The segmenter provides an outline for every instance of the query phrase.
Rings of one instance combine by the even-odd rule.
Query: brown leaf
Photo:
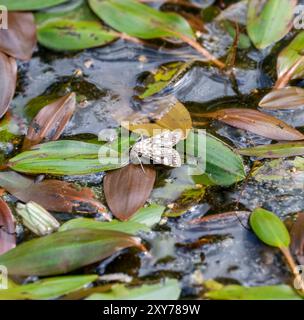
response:
[[[95,196],[91,189],[87,188],[77,189],[73,184],[58,180],[44,180],[40,182],[36,182],[32,179],[21,175],[15,172],[8,171],[6,172],[0,172],[0,185],[10,193],[23,202],[34,201],[49,211],[73,213],[77,212],[82,213],[98,213],[96,212],[105,213],[105,208],[99,201],[95,199]]]
[[[130,219],[145,203],[149,197],[152,191],[156,177],[156,170],[150,166],[144,166],[144,172],[140,165],[129,164],[129,165],[123,168],[107,173],[104,179],[104,184],[103,182],[105,196],[109,207],[116,218],[124,221]]]
[[[304,89],[297,87],[287,87],[281,89],[273,90],[262,99],[259,104],[260,107],[266,109],[270,110],[285,109],[293,109],[297,108],[304,107]]]
[[[291,141],[304,139],[304,135],[300,132],[279,119],[256,110],[241,108],[227,108],[229,109],[224,109],[213,112],[201,114],[192,114],[195,116],[207,118],[211,118],[225,123],[231,126],[252,132],[258,135],[266,137],[270,139],[282,141],[286,140]]]
[[[15,226],[15,222],[14,217],[9,207],[6,203],[1,197],[0,199],[0,255],[12,249],[16,246]]]
[[[10,103],[15,93],[17,76],[17,65],[15,59],[11,58],[0,52],[0,73],[1,77],[0,86],[0,118],[5,114],[8,109]],[[1,35],[1,30],[0,33]]]
[[[291,248],[292,252],[297,258],[299,263],[303,265],[304,263],[304,212],[300,212],[302,213],[299,213],[296,221],[293,225],[291,231]]]
[[[39,112],[35,117],[31,123],[26,137],[23,144],[23,150],[28,149],[34,145],[39,144],[42,140],[49,141],[53,141],[58,139],[62,133],[66,125],[71,118],[75,110],[76,106],[76,97],[75,93],[70,93],[46,106],[42,108]]]
[[[21,60],[30,60],[35,47],[37,42],[36,33],[36,27],[33,14],[32,13],[18,12],[8,12],[8,30],[0,30],[0,50],[8,55]]]

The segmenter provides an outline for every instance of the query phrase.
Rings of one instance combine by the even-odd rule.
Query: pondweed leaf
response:
[[[101,230],[85,229],[75,229],[62,232],[58,232],[44,237],[28,241],[23,243],[6,253],[0,256],[0,264],[6,266],[10,275],[17,275],[24,276],[33,275],[42,276],[63,274],[94,263],[106,258],[119,251],[125,248],[134,247],[144,250],[139,238],[133,237],[121,232]]]
[[[0,52],[0,72],[2,79],[0,82],[0,119],[5,114],[8,109],[12,99],[15,93],[17,77],[17,65],[15,59],[11,58],[4,54]],[[0,33],[1,35],[1,30]]]
[[[1,0],[1,5],[3,5],[9,9],[7,10],[14,11],[25,11],[30,10],[28,11],[41,9],[53,6],[63,3],[67,2],[69,0],[25,0],[27,1],[21,0]]]
[[[75,93],[69,93],[63,97],[42,108],[35,117],[32,121],[29,127],[27,134],[23,143],[23,151],[39,143],[43,140],[49,141],[58,139],[64,130],[65,127],[74,113],[76,106],[76,97]]]
[[[104,206],[96,199],[94,193],[88,188],[79,189],[74,185],[65,181],[55,180],[44,180],[40,182],[36,182],[32,179],[21,175],[12,171],[8,171],[6,172],[0,172],[0,186],[1,186],[10,193],[23,202],[33,201],[37,203],[47,210],[56,212],[81,213],[103,213],[106,211]]]
[[[304,213],[300,212],[299,214],[298,212],[297,218],[292,227],[290,232],[291,236],[291,249],[292,253],[296,256],[299,263],[303,265],[304,263]]]
[[[0,198],[0,255],[12,249],[16,246],[15,224],[15,220],[10,208],[2,198]]]
[[[24,285],[18,285],[8,289],[0,291],[0,300],[45,300],[58,298],[65,295],[81,289],[90,284],[98,279],[98,275],[82,275],[78,276],[65,276],[50,278],[48,278]]]
[[[259,239],[268,245],[279,248],[288,248],[290,244],[290,237],[287,229],[282,221],[273,213],[269,211],[265,210],[261,208],[256,208],[253,212],[250,217],[250,224],[253,230]]]
[[[280,40],[287,34],[292,27],[293,18],[295,10],[297,4],[297,0],[249,0],[248,5],[247,32],[249,36],[254,44],[258,49],[263,49]]]
[[[176,300],[179,298],[181,291],[178,280],[172,279],[165,279],[165,281],[161,283],[157,284],[145,285],[138,287],[129,288],[124,285],[116,285],[112,286],[110,292],[100,293],[96,293],[88,297],[86,300]]]

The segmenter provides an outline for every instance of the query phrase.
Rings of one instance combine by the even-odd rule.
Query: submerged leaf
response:
[[[75,93],[70,93],[46,106],[40,110],[31,123],[24,141],[23,146],[24,150],[29,148],[39,143],[43,140],[49,141],[58,139],[62,133],[67,123],[68,123],[74,112],[76,107],[76,97]]]
[[[150,166],[143,166],[143,168],[139,165],[130,164],[123,168],[110,172],[105,176],[103,184],[104,186],[104,191],[107,203],[115,217],[121,220],[128,220],[143,206],[151,194],[156,178],[156,172],[154,168]]]
[[[8,8],[8,10],[24,11],[27,10],[36,10],[45,8],[60,4],[68,1],[70,0],[19,0],[1,0],[1,5],[3,5]]]
[[[17,65],[15,59],[7,56],[0,51],[0,72],[2,80],[0,82],[0,119],[5,114],[9,107],[11,101],[15,93],[17,77]],[[1,30],[0,33],[1,35]]]
[[[36,45],[36,29],[33,13],[8,12],[8,29],[0,30],[0,50],[8,55],[21,60],[30,60]]]
[[[75,229],[57,233],[23,243],[14,249],[0,256],[0,264],[6,266],[10,275],[18,275],[23,276],[34,275],[41,276],[63,274],[94,263],[106,258],[123,249],[134,246],[142,250],[143,248],[138,238],[130,236],[124,233],[112,231],[85,229]]]
[[[303,265],[304,263],[304,213],[302,212],[298,214],[297,218],[292,227],[291,232],[291,249],[292,253],[296,256],[299,263]]]
[[[13,215],[10,209],[6,203],[1,197],[0,199],[0,255],[14,248],[16,245],[15,224],[15,220]]]

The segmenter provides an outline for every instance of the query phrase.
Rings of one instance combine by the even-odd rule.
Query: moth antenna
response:
[[[138,157],[139,163],[144,173],[145,175],[146,173],[143,166],[142,162],[138,155],[136,154],[137,159]]]

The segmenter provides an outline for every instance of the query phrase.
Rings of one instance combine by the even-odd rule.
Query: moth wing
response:
[[[154,163],[161,164],[166,166],[175,167],[180,167],[181,165],[181,158],[179,153],[174,149],[170,147],[171,148],[165,148],[157,149],[153,148],[152,154],[149,155],[151,159],[152,159]]]

